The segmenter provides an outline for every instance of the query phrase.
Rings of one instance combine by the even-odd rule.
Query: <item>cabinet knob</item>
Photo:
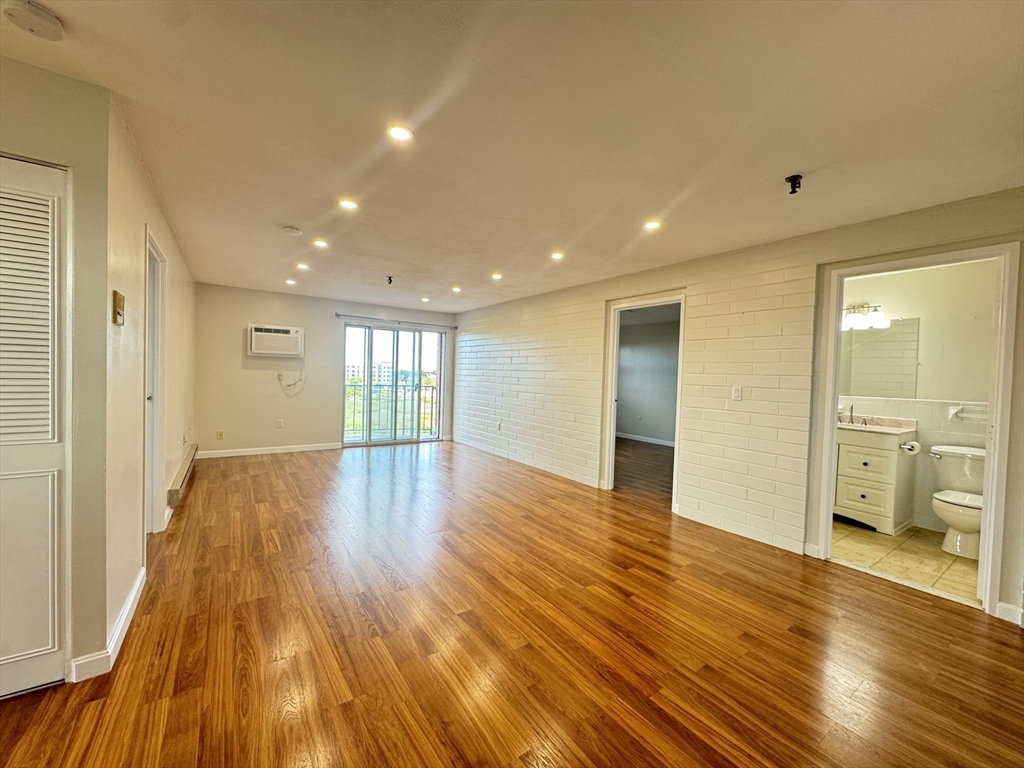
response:
[[[865,461],[861,464],[865,467],[869,466],[869,462]]]
[[[866,499],[866,494],[860,494],[860,498],[862,499]]]

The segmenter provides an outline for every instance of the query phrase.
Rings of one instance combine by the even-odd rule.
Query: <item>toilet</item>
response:
[[[985,449],[972,447],[940,445],[931,447],[930,456],[934,464],[940,490],[933,494],[932,510],[948,527],[941,549],[951,554],[977,560],[979,555]]]

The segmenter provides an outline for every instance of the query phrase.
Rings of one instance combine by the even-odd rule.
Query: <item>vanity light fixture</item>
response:
[[[891,320],[887,318],[879,305],[860,304],[844,308],[841,331],[854,330],[877,329],[885,329],[891,327]]]

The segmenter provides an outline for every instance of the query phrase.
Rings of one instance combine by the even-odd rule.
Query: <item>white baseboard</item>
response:
[[[201,450],[197,452],[197,459],[224,457],[271,454],[311,451],[340,449],[343,445],[339,442],[332,443],[254,448],[247,448],[220,450]]]
[[[616,433],[616,438],[621,438],[670,447],[674,447],[674,442],[670,440],[663,440],[629,434],[623,433]]]
[[[105,650],[72,659],[69,682],[78,682],[110,672],[118,655],[138,604],[146,579],[146,570],[144,566],[139,571],[131,590],[119,614],[109,638]]]
[[[671,506],[671,512],[674,514],[679,515],[680,513],[680,507],[678,503],[677,502],[673,502]]]
[[[1010,622],[1020,626],[1024,626],[1024,612],[1021,608],[1008,603],[1001,602],[997,604],[995,613],[996,617]]]
[[[447,435],[443,436],[443,440],[446,441],[453,441],[453,439],[454,439],[452,434]]]

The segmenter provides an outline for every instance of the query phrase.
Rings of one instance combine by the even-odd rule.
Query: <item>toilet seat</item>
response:
[[[950,490],[943,490],[933,494],[933,500],[960,507],[964,507],[982,510],[983,495]]]

